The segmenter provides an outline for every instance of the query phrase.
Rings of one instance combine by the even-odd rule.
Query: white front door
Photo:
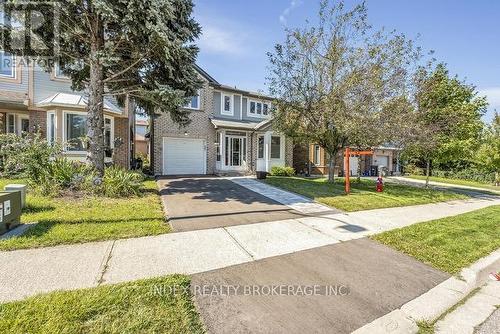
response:
[[[246,160],[246,138],[239,136],[225,136],[225,164],[226,168],[231,169],[240,169],[245,166]]]
[[[206,148],[205,141],[201,139],[183,138],[163,137],[163,175],[191,175],[206,174]]]
[[[355,176],[357,176],[358,170],[358,158],[357,156],[351,157],[353,156],[349,157],[350,175]]]

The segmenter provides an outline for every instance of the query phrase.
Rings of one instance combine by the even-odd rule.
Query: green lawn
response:
[[[461,185],[474,187],[481,188],[489,190],[495,190],[500,192],[500,187],[496,186],[492,185],[494,184],[483,183],[475,181],[459,179],[454,179],[439,177],[434,177],[430,176],[430,181],[445,183],[456,185]],[[411,179],[424,180],[426,180],[426,176],[419,176],[416,175],[412,176],[405,176]]]
[[[312,198],[321,203],[346,211],[355,211],[380,208],[395,207],[421,204],[467,198],[467,196],[450,192],[440,191],[398,184],[386,183],[382,193],[377,193],[375,181],[363,179],[359,183],[355,180],[351,180],[351,194],[346,195],[344,191],[344,179],[339,177],[333,185],[324,178],[277,177],[269,177],[263,181],[269,184],[275,186]]]
[[[22,223],[39,222],[36,226],[32,227],[22,236],[0,241],[0,250],[7,250],[51,246],[62,244],[66,244],[152,235],[160,234],[169,232],[169,228],[164,219],[161,204],[156,185],[154,181],[144,181],[144,194],[140,197],[136,197],[117,199],[108,198],[88,197],[78,199],[72,198],[50,198],[28,193],[27,200],[27,207],[23,210]],[[7,183],[21,183],[23,181],[0,179],[0,190]]]
[[[189,278],[182,275],[174,275],[165,277],[145,280],[122,284],[101,286],[96,288],[51,293],[40,295],[18,302],[0,304],[0,333],[118,333],[203,333],[204,329],[192,301],[189,289]],[[173,293],[175,287],[178,292]]]
[[[500,247],[500,207],[498,205],[460,215],[413,225],[372,236],[372,238],[380,242],[416,258],[421,261],[451,274],[459,273],[461,269],[468,266],[477,260],[487,255]]]

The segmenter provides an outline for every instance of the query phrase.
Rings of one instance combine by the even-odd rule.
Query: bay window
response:
[[[54,112],[48,112],[47,115],[47,140],[49,144],[54,144],[56,139],[56,116]]]
[[[6,127],[7,133],[15,134],[16,132],[16,118],[14,114],[7,114],[7,129]]]
[[[71,114],[67,113],[66,116],[66,123],[65,140],[67,144],[66,150],[80,152],[85,151],[84,141],[83,140],[87,133],[87,116],[82,114]]]
[[[281,159],[281,137],[277,136],[271,136],[271,159]]]
[[[320,154],[321,150],[319,145],[314,145],[313,156],[313,163],[316,165],[320,165],[321,163],[321,159]]]

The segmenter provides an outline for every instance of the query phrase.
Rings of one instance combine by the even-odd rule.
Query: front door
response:
[[[246,138],[244,137],[226,136],[225,144],[225,165],[229,167],[233,167],[236,169],[243,166],[246,159],[245,151],[246,143]]]

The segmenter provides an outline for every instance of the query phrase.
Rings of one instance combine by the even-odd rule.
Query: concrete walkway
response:
[[[500,204],[500,199],[473,199],[469,200],[397,208],[379,209],[360,212],[333,214],[317,217],[310,217],[203,230],[174,233],[156,236],[35,249],[0,252],[0,302],[20,299],[39,293],[62,289],[70,289],[95,286],[175,273],[193,274],[270,257],[333,244],[358,238],[399,227],[428,220],[441,218]]]
[[[456,190],[463,190],[477,192],[488,192],[500,195],[500,190],[495,190],[476,187],[464,185],[460,185],[440,182],[433,181],[429,181],[429,185],[445,189]],[[414,179],[405,177],[400,177],[393,176],[385,179],[390,181],[393,180],[411,184],[425,185],[425,180]]]
[[[298,212],[305,214],[314,214],[330,212],[334,211],[338,213],[338,210],[332,208],[318,203],[309,198],[298,195],[266,184],[249,177],[234,177],[229,179],[237,184],[255,192],[263,195],[287,206]]]

